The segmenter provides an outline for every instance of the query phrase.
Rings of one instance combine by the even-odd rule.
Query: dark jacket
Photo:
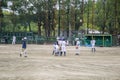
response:
[[[22,39],[22,48],[26,48],[27,47],[25,38],[23,41]]]

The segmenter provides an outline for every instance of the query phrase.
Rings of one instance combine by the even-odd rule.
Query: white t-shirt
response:
[[[59,46],[57,45],[55,45],[55,52],[58,52],[59,50]]]
[[[95,40],[91,40],[91,47],[94,48],[95,48],[95,45],[96,41]]]
[[[16,37],[14,35],[13,37],[13,41],[16,41]]]
[[[58,42],[59,46],[62,46],[62,41],[60,39]]]
[[[95,40],[91,40],[91,44],[94,45],[95,45],[96,41]]]
[[[80,45],[80,41],[77,41],[76,44],[76,46],[79,46]]]
[[[66,42],[64,41],[63,40],[61,46],[66,46]]]

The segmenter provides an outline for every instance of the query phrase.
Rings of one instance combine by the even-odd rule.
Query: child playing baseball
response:
[[[58,56],[59,54],[59,47],[57,43],[55,42],[53,46],[54,50],[53,48],[53,52],[52,55]]]
[[[95,52],[96,51],[95,46],[96,41],[93,39],[92,38],[91,43],[92,52]]]
[[[79,55],[79,51],[80,41],[78,39],[76,42],[76,47],[75,45],[76,50],[76,54],[74,55]]]
[[[66,47],[67,43],[66,43],[65,39],[63,39],[61,45],[61,51],[60,56],[62,56],[63,52],[65,57],[66,55]]]

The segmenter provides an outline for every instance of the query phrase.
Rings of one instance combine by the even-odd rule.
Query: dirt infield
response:
[[[67,56],[55,56],[51,55],[52,53],[53,46],[51,45],[31,45],[33,44],[28,45],[28,56],[27,58],[21,57],[20,59],[19,54],[21,51],[21,45],[6,45],[0,44],[0,80],[120,80],[120,47],[96,47],[97,51],[96,53],[92,53],[90,52],[90,48],[86,47],[81,47],[80,50],[80,55],[78,56],[75,55],[75,47],[73,46],[67,46]]]

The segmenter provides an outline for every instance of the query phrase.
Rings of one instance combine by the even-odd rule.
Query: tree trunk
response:
[[[103,5],[104,15],[103,22],[104,20],[103,25],[102,34],[104,34],[106,25],[106,7],[105,9],[106,4],[105,0],[103,0]]]
[[[29,32],[33,31],[31,29],[30,21],[28,24],[29,28]]]
[[[87,34],[89,34],[89,2],[88,0],[87,9]]]
[[[119,34],[116,32],[118,32],[118,28],[117,25],[118,27],[117,23],[118,21],[117,18],[118,20],[117,14],[118,16],[117,11],[118,10],[117,6],[118,2],[117,4],[117,0],[115,0],[115,35]]]
[[[2,8],[1,9],[2,5],[2,0],[0,0],[0,33],[2,30],[2,19],[3,15]]]
[[[74,22],[75,26],[74,30],[76,31],[77,29],[77,0],[75,0],[75,11],[74,16],[75,24]]]
[[[41,36],[41,22],[38,18],[38,35]]]

